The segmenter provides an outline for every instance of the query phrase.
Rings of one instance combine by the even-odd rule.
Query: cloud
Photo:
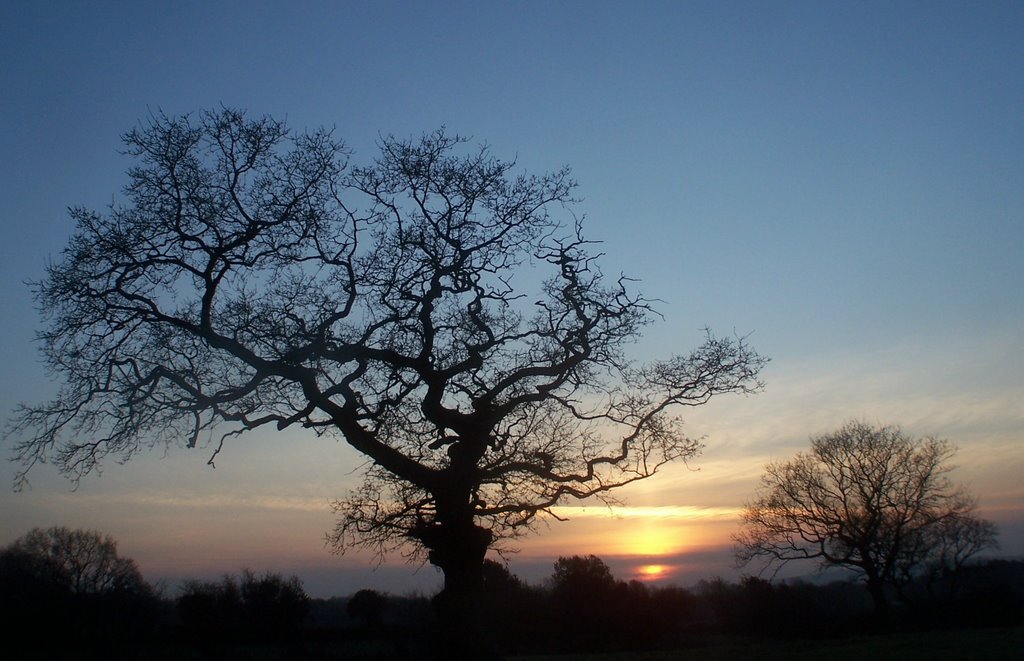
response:
[[[164,509],[168,510],[197,509],[275,510],[310,512],[330,512],[329,501],[325,496],[321,498],[266,494],[252,495],[232,493],[207,493],[191,495],[165,492],[134,492],[130,493],[84,494],[76,493],[54,494],[47,497],[58,505],[86,509],[97,507],[131,507]]]
[[[692,520],[735,517],[739,513],[739,508],[685,506],[677,505],[667,505],[663,506],[616,506],[610,507],[598,506],[561,506],[553,508],[553,513],[560,518],[572,519],[587,518],[620,519],[671,519]]]

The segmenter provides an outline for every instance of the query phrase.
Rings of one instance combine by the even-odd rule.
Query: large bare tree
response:
[[[77,480],[109,456],[122,460],[154,445],[212,443],[214,458],[223,444],[248,429],[299,426],[339,437],[368,458],[364,483],[336,505],[340,520],[329,541],[339,550],[358,543],[384,551],[411,544],[444,572],[446,597],[462,604],[479,589],[484,553],[499,539],[517,534],[565,499],[597,496],[655,473],[664,463],[694,456],[701,444],[683,433],[674,412],[723,392],[755,392],[764,361],[740,339],[711,336],[694,352],[640,367],[629,362],[622,351],[652,318],[651,305],[622,277],[606,279],[572,209],[574,184],[567,169],[538,176],[514,173],[516,166],[441,130],[411,141],[383,137],[376,162],[349,167],[347,149],[326,130],[292,135],[282,122],[226,109],[190,117],[157,116],[124,136],[127,153],[135,158],[123,202],[104,212],[72,208],[77,229],[62,257],[35,288],[46,325],[40,336],[46,361],[66,382],[53,402],[22,408],[13,425],[16,453],[26,468],[50,460]]]
[[[811,439],[811,450],[785,462],[768,464],[759,493],[743,512],[744,529],[736,538],[739,565],[760,561],[762,568],[777,568],[793,560],[815,559],[823,566],[845,567],[861,573],[878,613],[884,620],[888,611],[887,587],[904,599],[906,587],[916,578],[934,571],[954,571],[979,552],[996,544],[995,526],[975,515],[975,499],[948,478],[955,446],[937,438],[913,439],[896,426],[873,426],[860,422],[851,422],[835,432]]]

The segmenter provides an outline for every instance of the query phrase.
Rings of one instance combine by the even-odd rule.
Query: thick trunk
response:
[[[434,603],[439,622],[438,658],[453,659],[486,659],[494,656],[484,633],[486,614],[482,612],[483,596],[483,560],[492,540],[491,532],[475,524],[467,507],[461,516],[439,516],[438,521],[420,530],[419,537],[429,551],[429,561],[442,570],[444,577],[444,588],[435,598]]]
[[[880,628],[887,628],[889,621],[889,605],[885,594],[884,585],[882,581],[878,579],[869,577],[867,581],[867,588],[871,596],[874,605],[876,625]]]

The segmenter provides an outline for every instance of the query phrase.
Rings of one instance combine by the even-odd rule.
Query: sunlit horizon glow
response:
[[[708,507],[679,505],[645,506],[618,505],[608,506],[594,506],[578,505],[576,506],[557,506],[552,508],[552,512],[559,517],[567,519],[586,518],[633,519],[633,518],[694,520],[727,517],[736,517],[742,508],[728,507]],[[656,481],[656,476],[648,479]]]

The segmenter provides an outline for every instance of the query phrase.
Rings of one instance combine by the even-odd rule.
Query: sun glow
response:
[[[588,507],[577,506],[555,508],[553,513],[563,521],[539,538],[531,539],[526,552],[530,555],[555,557],[566,554],[571,549],[573,553],[595,554],[601,557],[622,557],[637,558],[636,563],[665,564],[671,557],[718,543],[732,532],[738,518],[738,510],[732,508],[677,506],[656,506]]]
[[[659,564],[641,565],[638,570],[638,578],[642,581],[654,581],[665,577],[670,573],[670,569],[668,566]]]
[[[631,554],[647,556],[662,556],[677,552],[681,546],[680,531],[674,527],[658,525],[654,521],[643,526],[628,536],[623,536],[623,551]]]

